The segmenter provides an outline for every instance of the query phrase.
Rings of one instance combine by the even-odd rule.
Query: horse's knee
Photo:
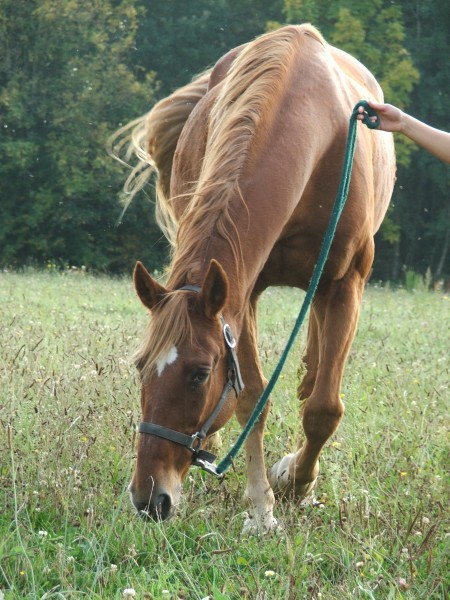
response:
[[[311,441],[315,441],[323,443],[335,432],[345,412],[345,407],[339,398],[335,402],[321,403],[314,402],[311,398],[306,402],[303,412],[303,427],[306,437]]]

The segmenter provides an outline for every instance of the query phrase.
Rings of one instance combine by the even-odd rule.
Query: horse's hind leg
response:
[[[274,495],[267,478],[263,449],[263,434],[269,408],[268,404],[248,436],[246,444],[247,485],[245,494],[250,506],[250,515],[244,526],[244,533],[257,532],[266,532],[277,528],[278,524],[273,515]],[[256,299],[249,306],[244,322],[244,326],[239,341],[239,359],[245,387],[239,398],[236,413],[239,423],[243,426],[248,422],[256,402],[266,385],[266,381],[262,373],[258,358],[256,312]]]
[[[300,402],[300,418],[303,413],[303,408],[306,400],[312,393],[316,380],[319,361],[319,325],[314,310],[310,309],[306,349],[302,360],[303,366],[307,369],[297,388],[297,396]],[[298,448],[302,443],[302,438],[299,438]]]
[[[303,409],[303,403],[311,394],[314,388],[317,375],[319,360],[319,324],[314,309],[311,309],[309,317],[308,333],[307,340],[306,351],[303,357],[303,362],[306,368],[306,372],[298,387],[297,394]]]
[[[319,363],[319,340],[320,336],[319,323],[316,312],[312,306],[310,311],[306,349],[302,362],[307,369],[297,389],[297,393],[300,403],[300,415],[302,416],[306,400],[311,396],[316,382]],[[275,492],[285,494],[293,489],[289,468],[295,462],[295,453],[290,453],[272,467],[269,472],[269,480]],[[299,492],[299,496],[306,497],[311,493],[315,484],[315,478],[314,481]],[[304,436],[299,436],[298,448],[301,448],[304,442]]]
[[[344,406],[340,397],[340,387],[345,363],[356,329],[364,284],[362,276],[357,271],[353,271],[338,281],[332,282],[326,291],[316,295],[313,306],[316,321],[312,325],[317,328],[317,349],[314,340],[308,340],[307,361],[309,351],[311,364],[307,365],[308,369],[305,382],[300,388],[302,394],[309,394],[304,403],[302,417],[305,440],[296,452],[285,457],[271,468],[269,474],[269,481],[276,492],[288,493],[292,491],[297,497],[306,497],[312,492],[318,475],[320,451],[328,439],[336,430],[344,414]],[[317,350],[319,359],[314,360]]]

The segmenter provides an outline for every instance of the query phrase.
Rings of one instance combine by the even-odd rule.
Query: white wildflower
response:
[[[272,570],[266,570],[264,574],[267,578],[275,577],[277,573]]]

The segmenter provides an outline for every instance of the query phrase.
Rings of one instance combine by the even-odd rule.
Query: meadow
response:
[[[276,514],[284,530],[266,537],[242,537],[245,507],[241,501],[245,486],[242,455],[222,483],[193,468],[185,483],[184,498],[176,517],[164,524],[142,522],[134,513],[126,491],[135,461],[136,424],[140,421],[139,384],[130,358],[148,317],[136,298],[129,278],[94,277],[76,271],[40,273],[0,273],[1,337],[0,402],[0,599],[100,599],[237,600],[443,599],[448,596],[450,551],[448,457],[449,414],[448,410],[450,295],[418,289],[413,293],[370,285],[365,294],[359,328],[347,365],[342,390],[346,413],[340,428],[324,449],[315,502],[302,506],[292,500],[277,503]],[[295,393],[306,330],[303,331],[275,390],[265,441],[268,467],[295,447],[299,424]],[[287,289],[270,289],[263,297],[260,309],[260,345],[265,373],[269,374],[283,348],[301,302],[302,293]],[[235,439],[239,428],[233,419],[223,431],[223,455]]]

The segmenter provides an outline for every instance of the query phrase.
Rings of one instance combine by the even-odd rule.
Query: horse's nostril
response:
[[[144,519],[148,519],[151,518],[156,521],[162,521],[166,519],[170,516],[172,504],[171,497],[167,494],[162,493],[155,497],[152,497],[149,503],[141,502],[135,502],[134,505],[140,517]]]
[[[151,502],[151,516],[156,520],[164,520],[168,518],[170,514],[172,505],[170,495],[162,493],[155,497]]]

